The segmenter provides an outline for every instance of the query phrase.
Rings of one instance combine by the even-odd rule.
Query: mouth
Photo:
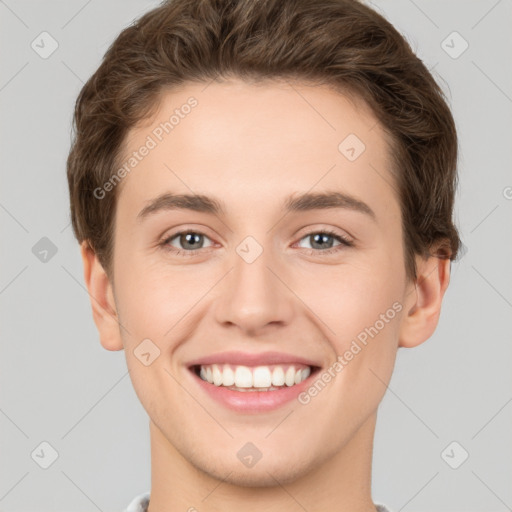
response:
[[[266,358],[269,364],[261,364],[262,357],[249,356],[245,357],[212,357],[189,365],[188,370],[196,384],[210,398],[231,410],[244,413],[259,413],[276,409],[292,401],[311,384],[316,375],[321,369],[319,365],[309,364],[306,360],[293,358],[293,361],[284,362],[276,355]],[[244,364],[238,364],[241,359]]]
[[[274,391],[295,386],[306,380],[313,373],[319,370],[319,367],[301,364],[297,363],[285,365],[269,365],[253,367],[242,365],[225,364],[198,365],[194,365],[190,368],[193,373],[203,381],[218,387],[222,387],[239,392],[265,392]]]

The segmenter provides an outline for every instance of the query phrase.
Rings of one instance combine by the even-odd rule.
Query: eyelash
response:
[[[319,249],[305,249],[308,255],[329,255],[337,252],[345,247],[353,247],[354,243],[347,238],[329,229],[323,229],[325,230],[312,231],[304,235],[299,241],[314,234],[327,234],[338,240],[340,244],[332,248],[323,250]],[[189,234],[191,233],[204,236],[210,238],[199,230],[184,230],[175,233],[170,236],[165,238],[159,245],[164,249],[178,256],[194,256],[203,249],[185,250],[177,249],[168,245],[171,240],[183,234]]]

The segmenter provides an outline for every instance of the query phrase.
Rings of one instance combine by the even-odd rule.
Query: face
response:
[[[125,145],[126,160],[138,150],[140,158],[118,186],[112,283],[121,336],[133,385],[152,422],[172,448],[195,467],[216,478],[250,486],[275,484],[269,474],[284,483],[302,476],[342,451],[377,409],[393,369],[401,325],[412,294],[405,275],[400,209],[388,163],[389,148],[383,130],[367,107],[325,87],[279,83],[249,84],[236,80],[220,83],[187,85],[164,95],[157,114],[130,132]],[[164,124],[177,109],[172,128]]]

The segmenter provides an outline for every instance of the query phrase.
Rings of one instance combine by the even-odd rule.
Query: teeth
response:
[[[235,387],[248,388],[253,387],[253,376],[251,371],[248,367],[242,366],[237,366],[235,372],[234,378],[235,378]]]
[[[216,386],[221,386],[235,388],[239,391],[266,391],[278,389],[286,386],[290,387],[299,383],[308,378],[311,372],[311,367],[302,365],[277,365],[252,367],[244,366],[235,366],[227,364],[215,364],[211,365],[201,365],[199,374],[202,379]]]
[[[295,383],[295,373],[296,375],[295,368],[291,365],[286,372],[285,377],[285,384],[288,386],[293,386]]]
[[[212,368],[212,373],[213,381],[214,385],[218,386],[222,384],[223,378],[223,374],[217,365],[213,365]]]
[[[278,366],[279,367],[275,367],[272,373],[272,385],[275,386],[283,386],[285,382],[285,376],[284,371],[282,367]]]
[[[270,387],[272,384],[272,376],[271,372],[269,368],[265,366],[258,366],[253,371],[253,387],[261,388],[266,387]]]
[[[223,370],[223,375],[222,384],[225,386],[231,386],[235,384],[235,376],[234,372],[230,367],[226,365]]]

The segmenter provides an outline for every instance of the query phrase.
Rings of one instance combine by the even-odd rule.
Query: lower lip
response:
[[[316,375],[318,368],[314,371],[303,381],[298,384],[289,387],[285,386],[279,390],[269,391],[252,391],[242,392],[229,389],[223,386],[215,386],[197,376],[193,369],[188,369],[199,385],[209,396],[226,407],[237,412],[256,413],[271,411],[276,409],[297,398],[298,395],[310,386],[312,377]]]

